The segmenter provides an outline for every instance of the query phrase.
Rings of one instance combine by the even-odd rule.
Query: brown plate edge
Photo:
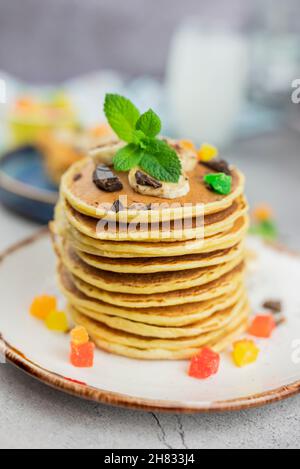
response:
[[[207,413],[237,411],[260,407],[280,401],[294,396],[300,393],[300,381],[272,390],[259,394],[237,399],[224,401],[216,401],[202,407],[186,405],[180,402],[170,402],[138,398],[99,389],[83,384],[72,381],[64,377],[48,371],[32,362],[22,355],[22,353],[12,347],[6,342],[4,337],[0,336],[0,353],[5,357],[7,361],[31,376],[55,389],[83,399],[110,405],[144,411],[151,412],[186,413]],[[48,229],[49,228],[44,228],[33,235],[15,244],[0,254],[0,263],[8,256],[50,234]],[[272,243],[270,246],[279,251],[284,252],[293,256],[299,256],[299,254],[291,251],[283,246]]]

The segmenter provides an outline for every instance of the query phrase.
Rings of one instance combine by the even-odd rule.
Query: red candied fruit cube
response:
[[[269,315],[257,315],[254,319],[248,331],[249,334],[256,337],[261,338],[270,338],[273,332],[276,327],[276,323],[274,318],[272,315],[268,314]]]
[[[83,368],[89,368],[93,367],[94,363],[94,353],[95,347],[94,343],[90,342],[88,342],[84,344],[77,345],[73,343],[71,345],[71,350],[70,359],[71,363],[74,367]]]
[[[208,348],[204,348],[195,356],[191,360],[189,370],[189,376],[199,379],[206,379],[217,373],[219,369],[220,363],[220,355],[216,353],[212,350]]]

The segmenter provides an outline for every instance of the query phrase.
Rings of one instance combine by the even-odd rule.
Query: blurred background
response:
[[[292,102],[293,82],[300,78],[300,2],[292,0],[140,0],[0,0],[0,143],[2,156],[0,162],[0,195],[3,205],[25,217],[45,223],[51,217],[61,173],[74,161],[82,157],[88,147],[109,136],[102,111],[103,97],[107,91],[125,93],[143,109],[152,107],[162,116],[165,134],[184,139],[191,139],[198,145],[207,142],[218,146],[222,157],[240,166],[247,174],[249,199],[253,206],[268,205],[269,218],[255,228],[260,235],[280,239],[290,246],[300,248],[300,223],[298,212],[300,163],[299,156],[300,105]],[[4,224],[11,222],[14,230],[30,225],[1,207],[0,215]]]

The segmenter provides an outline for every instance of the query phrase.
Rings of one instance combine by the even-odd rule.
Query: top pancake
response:
[[[127,173],[116,173],[122,182],[124,190],[113,193],[107,193],[97,188],[93,182],[94,162],[89,157],[72,166],[65,174],[61,184],[61,192],[63,196],[74,209],[83,214],[99,219],[104,217],[110,220],[117,220],[125,223],[133,219],[137,222],[144,223],[149,220],[149,210],[151,210],[151,218],[153,222],[179,219],[196,216],[199,212],[197,205],[203,204],[205,215],[218,212],[231,206],[234,200],[238,198],[244,191],[244,176],[236,169],[232,167],[232,189],[230,194],[226,196],[220,195],[209,189],[203,181],[203,175],[214,172],[203,165],[199,163],[192,172],[188,173],[190,184],[190,191],[186,196],[171,200],[138,194],[129,185]],[[117,213],[112,208],[113,204],[120,198],[125,209]]]

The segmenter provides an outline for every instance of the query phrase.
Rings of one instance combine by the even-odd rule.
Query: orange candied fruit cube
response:
[[[90,342],[87,342],[87,343],[79,345],[74,345],[76,344],[71,343],[71,347],[70,360],[71,364],[75,367],[82,368],[89,368],[93,367],[94,363],[94,355],[95,347],[94,343]]]
[[[270,220],[274,217],[274,213],[272,207],[267,204],[261,204],[254,208],[254,209],[252,213],[253,218],[257,221],[261,222]]]
[[[274,317],[270,314],[266,314],[268,315],[258,315],[254,318],[252,323],[248,331],[249,334],[256,337],[261,338],[270,338],[273,332],[276,327],[276,323]]]
[[[37,106],[37,103],[34,98],[28,96],[28,97],[25,96],[20,98],[15,102],[15,105],[16,109],[25,110],[23,111],[31,110]]]
[[[188,373],[190,377],[202,380],[207,379],[212,376],[218,373],[220,364],[220,355],[209,348],[203,348],[197,355],[192,358],[190,364]]]
[[[178,143],[180,143],[180,146],[186,150],[188,150],[195,151],[196,153],[196,148],[194,144],[191,140],[182,140]]]
[[[198,157],[200,161],[208,162],[218,157],[219,153],[218,149],[214,146],[210,144],[204,143],[198,152]]]
[[[32,303],[30,309],[30,314],[35,317],[39,319],[44,320],[48,317],[51,312],[56,310],[57,306],[57,301],[55,297],[46,295],[42,295],[35,298]]]
[[[252,340],[242,340],[234,343],[232,356],[234,362],[237,367],[244,367],[256,362],[258,358],[260,351],[256,345]]]
[[[108,136],[112,134],[112,131],[109,125],[105,123],[104,123],[100,125],[92,128],[90,130],[90,135],[97,138],[98,137],[104,137]]]
[[[89,343],[89,336],[87,331],[84,327],[80,326],[76,326],[71,332],[71,343],[75,345],[82,345],[87,343],[88,341]]]

